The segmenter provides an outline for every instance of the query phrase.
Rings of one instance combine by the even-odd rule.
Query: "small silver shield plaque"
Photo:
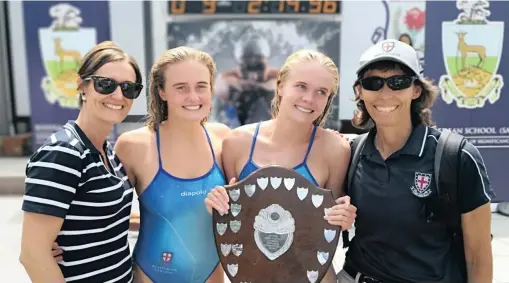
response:
[[[233,217],[235,217],[240,213],[242,205],[240,204],[231,203],[230,207],[231,211]]]
[[[315,283],[317,281],[318,277],[318,271],[309,271],[308,269],[307,273],[307,277],[310,283]]]
[[[331,243],[334,239],[336,235],[336,230],[328,229],[324,229],[324,234],[325,238],[327,241],[327,242]]]
[[[231,244],[221,244],[221,251],[224,256],[227,256],[230,252],[232,247]]]
[[[270,177],[270,181],[271,185],[274,189],[278,189],[281,184],[282,180],[282,178],[280,177]]]
[[[218,234],[222,236],[226,232],[227,228],[227,223],[216,223],[216,227]]]
[[[312,197],[312,201],[313,205],[317,208],[322,204],[323,200],[323,195],[321,195],[313,194]]]
[[[240,195],[240,189],[231,189],[233,190],[229,190],[229,195],[232,201],[236,202],[239,199]]]
[[[308,188],[298,187],[297,189],[297,193],[298,197],[301,201],[305,199],[308,193]]]
[[[268,177],[261,177],[257,179],[257,183],[259,187],[263,190],[265,190],[267,188],[268,184]]]
[[[232,252],[235,256],[239,257],[242,253],[243,249],[243,244],[234,244],[232,247]]]
[[[284,178],[284,184],[287,190],[290,191],[293,187],[295,183],[295,178]]]
[[[320,264],[323,265],[326,263],[329,257],[329,253],[327,252],[325,252],[317,251],[317,258]]]
[[[235,220],[231,220],[230,223],[230,227],[231,231],[235,233],[239,232],[239,231],[241,227],[241,221]]]
[[[238,264],[228,264],[227,267],[227,269],[229,273],[232,277],[235,277],[236,273],[237,275],[238,269]]]
[[[249,184],[251,185],[245,185],[244,187],[246,194],[250,197],[252,197],[255,192],[256,188],[256,185],[255,185]]]

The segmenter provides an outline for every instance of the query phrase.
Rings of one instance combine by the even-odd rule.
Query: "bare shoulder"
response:
[[[351,150],[349,142],[343,137],[336,132],[321,128],[320,127],[317,131],[318,140],[322,146],[319,147],[327,151],[326,154],[332,160],[336,162],[346,157],[350,158]]]
[[[236,128],[230,131],[223,141],[223,147],[230,149],[237,149],[242,150],[247,147],[249,147],[252,141],[256,127],[256,124],[248,124]]]
[[[138,153],[144,154],[146,152],[146,148],[151,144],[151,138],[155,133],[147,127],[143,127],[137,129],[126,132],[120,135],[115,144],[115,151],[119,156],[121,158],[127,156],[132,156]]]
[[[222,140],[228,135],[231,130],[229,127],[221,123],[213,122],[207,122],[205,125],[206,130],[212,133],[216,136]]]

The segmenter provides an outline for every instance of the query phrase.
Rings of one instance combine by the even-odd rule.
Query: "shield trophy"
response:
[[[340,235],[339,227],[331,225],[322,217],[334,204],[332,192],[318,187],[293,170],[278,166],[267,166],[259,169],[240,182],[225,187],[230,197],[230,210],[223,216],[213,209],[213,221],[215,241],[220,260],[225,272],[232,283],[272,283],[281,282],[310,283],[321,282],[332,263]]]

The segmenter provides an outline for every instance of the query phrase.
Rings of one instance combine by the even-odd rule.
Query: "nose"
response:
[[[111,97],[117,100],[122,100],[124,98],[120,86],[117,86],[117,87],[113,93],[112,92]]]
[[[199,99],[199,94],[198,96],[197,92],[193,91],[190,91],[188,96],[188,100],[191,101],[198,101]]]
[[[303,92],[302,99],[303,101],[307,102],[311,102],[313,98],[313,93],[309,91],[308,91],[304,93]]]

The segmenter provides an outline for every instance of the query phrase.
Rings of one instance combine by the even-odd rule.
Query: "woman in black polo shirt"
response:
[[[367,49],[361,57],[357,80],[354,86],[358,108],[352,121],[357,127],[371,129],[360,149],[360,154],[348,191],[353,205],[358,208],[354,236],[350,243],[343,270],[338,274],[339,283],[360,282],[450,283],[471,282],[492,282],[492,256],[490,240],[490,200],[494,195],[479,151],[471,144],[466,141],[459,154],[458,206],[461,213],[461,230],[457,237],[450,231],[443,218],[433,217],[431,204],[437,197],[437,189],[435,185],[434,162],[436,148],[441,132],[431,127],[430,109],[437,95],[437,88],[422,76],[417,52],[410,46],[397,40],[385,40]]]
[[[106,140],[114,125],[123,121],[129,112],[134,99],[138,97],[142,89],[142,77],[137,63],[119,47],[111,42],[102,42],[84,56],[78,72],[78,85],[81,110],[75,122],[69,122],[58,131],[51,135],[43,145],[31,156],[26,169],[25,194],[22,208],[24,212],[21,253],[20,258],[32,282],[118,282],[132,282],[131,259],[127,236],[133,189],[120,162],[110,144]],[[58,263],[53,259],[51,248],[55,240],[65,253],[63,260]]]

